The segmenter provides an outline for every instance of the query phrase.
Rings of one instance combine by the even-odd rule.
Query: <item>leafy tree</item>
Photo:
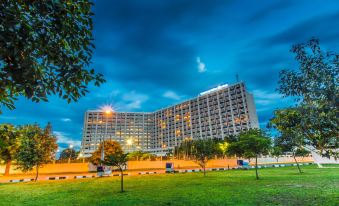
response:
[[[302,122],[302,117],[300,113],[294,108],[286,108],[288,109],[276,110],[274,113],[274,117],[270,120],[270,124],[269,126],[278,130],[281,135],[275,139],[275,145],[281,148],[285,152],[292,152],[293,158],[297,165],[300,175],[302,172],[298,162],[296,158],[295,152],[298,148],[302,148],[303,146],[307,144],[308,140],[304,136],[300,127],[299,127],[301,120]]]
[[[49,123],[45,129],[40,128],[38,125],[29,125],[22,127],[22,132],[23,136],[20,139],[20,145],[18,151],[16,155],[17,167],[24,172],[31,171],[35,167],[36,173],[35,181],[37,180],[39,173],[39,168],[45,164],[51,162],[55,156],[56,151],[58,146],[56,142],[56,137],[52,133],[50,124]]]
[[[64,149],[61,153],[59,157],[59,160],[66,160],[68,159],[73,160],[77,159],[78,155],[79,155],[79,151],[75,151],[75,149],[71,148],[66,148],[68,149]]]
[[[6,164],[5,172],[4,175],[8,177],[11,165],[11,164],[15,157],[18,147],[18,142],[21,135],[20,134],[20,130],[19,130],[14,126],[10,124],[1,124],[0,127],[0,160],[2,159]]]
[[[148,153],[144,153],[141,158],[141,160],[148,160],[155,161],[157,157],[155,154]]]
[[[310,151],[309,151],[304,148],[298,148],[295,152],[295,156],[304,158],[305,157],[309,155],[310,153]]]
[[[102,144],[104,144],[104,151],[105,161],[108,156],[118,154],[122,154],[123,152],[121,146],[118,142],[114,141],[106,140],[98,146],[97,150],[93,153],[89,161],[95,165],[99,165],[101,162],[102,148]]]
[[[101,163],[108,166],[112,166],[117,168],[120,172],[121,180],[121,192],[124,192],[123,176],[123,171],[126,167],[128,159],[128,154],[127,154],[116,152],[117,153],[112,153],[107,156],[104,161],[101,161]]]
[[[0,5],[1,8],[0,17],[0,104],[10,109],[15,109],[14,102],[18,96],[23,96],[35,102],[44,101],[48,101],[48,95],[55,94],[69,102],[76,101],[88,92],[87,87],[91,81],[97,86],[104,82],[103,75],[94,73],[94,70],[89,68],[91,61],[94,46],[92,32],[93,28],[91,7],[94,4],[89,0],[59,1],[51,0],[37,1],[15,0],[1,0]]]
[[[277,146],[273,146],[275,147],[272,147],[271,153],[270,151],[271,156],[273,156],[276,160],[278,163],[279,158],[283,153],[281,147]]]
[[[222,155],[225,156],[227,154],[227,150],[229,146],[229,143],[225,141],[221,142],[220,141],[217,145]]]
[[[318,39],[313,38],[306,43],[293,45],[291,51],[295,54],[295,58],[300,68],[292,70],[285,69],[280,72],[280,77],[278,91],[286,97],[294,97],[297,105],[290,114],[295,116],[299,121],[293,125],[290,125],[294,130],[307,139],[307,144],[312,146],[318,150],[323,156],[328,157],[332,156],[339,157],[339,152],[335,149],[339,147],[338,123],[339,103],[339,54],[334,52],[326,52],[321,50]]]
[[[195,160],[203,170],[204,174],[205,177],[206,175],[206,165],[209,160],[212,159],[216,152],[215,150],[216,146],[215,142],[211,139],[207,139],[205,140],[202,139],[198,140],[194,140],[193,143],[193,149],[192,154]]]
[[[271,146],[271,139],[268,137],[266,135],[262,130],[258,129],[250,129],[239,134],[239,140],[236,142],[231,143],[229,147],[229,154],[234,155],[238,155],[243,157],[247,155],[253,157],[251,156],[255,156],[255,161],[256,177],[257,181],[259,179],[257,167],[257,159],[259,155],[264,155],[268,154],[269,151]]]
[[[228,143],[230,143],[238,141],[238,137],[235,135],[227,135],[224,137],[224,141]]]

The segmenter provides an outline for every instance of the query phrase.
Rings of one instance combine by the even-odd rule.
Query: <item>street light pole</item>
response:
[[[108,120],[108,116],[111,112],[111,109],[107,109],[104,113],[106,114],[105,127],[105,131],[104,135],[103,140],[101,143],[102,145],[101,156],[101,160],[103,161],[105,157],[104,148],[104,142],[106,138],[107,134]]]
[[[69,146],[70,152],[69,159],[68,160],[69,165],[70,164],[72,152],[73,145],[71,143]]]

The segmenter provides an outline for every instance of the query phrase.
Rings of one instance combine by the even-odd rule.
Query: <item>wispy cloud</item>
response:
[[[140,109],[143,103],[147,101],[149,98],[147,95],[143,94],[137,93],[134,91],[130,91],[122,96],[122,102],[119,102],[117,105],[118,108],[121,109],[129,111],[135,109]]]
[[[270,104],[275,104],[276,106],[277,101],[281,101],[282,97],[283,96],[277,93],[268,92],[263,90],[253,90],[253,93],[256,104],[263,106],[272,105]]]
[[[173,91],[169,91],[171,90],[167,91],[163,94],[163,97],[170,98],[168,99],[180,100],[182,97]]]
[[[198,71],[200,73],[202,73],[206,71],[206,64],[203,62],[202,62],[200,57],[197,57]]]
[[[81,144],[81,141],[79,140],[75,140],[70,137],[69,138],[69,134],[64,132],[58,131],[54,131],[53,133],[57,138],[57,142],[60,146],[60,144],[72,145],[77,148],[80,148]]]
[[[62,118],[61,121],[66,122],[70,122],[73,121],[69,118]]]

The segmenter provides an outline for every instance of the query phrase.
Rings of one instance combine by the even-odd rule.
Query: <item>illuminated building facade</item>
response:
[[[254,103],[253,95],[247,92],[244,83],[240,82],[232,85],[223,85],[202,93],[197,97],[169,107],[150,113],[124,112],[116,112],[108,114],[101,111],[86,111],[85,118],[81,152],[85,156],[89,156],[97,148],[99,143],[103,140],[114,140],[120,143],[125,151],[131,151],[140,150],[153,152],[159,154],[163,154],[172,149],[181,142],[186,139],[222,138],[227,135],[232,135],[237,134],[250,128],[259,128],[258,120]]]

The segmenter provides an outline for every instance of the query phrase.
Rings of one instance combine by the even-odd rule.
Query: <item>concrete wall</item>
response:
[[[196,162],[187,160],[170,160],[166,161],[128,161],[128,170],[136,170],[159,169],[165,169],[166,162],[173,162],[175,169],[194,168],[200,167]],[[88,163],[72,163],[70,164],[66,163],[60,164],[48,164],[39,170],[41,174],[56,173],[80,173],[89,172],[90,168]],[[208,168],[215,167],[228,167],[228,166],[232,167],[236,166],[236,159],[219,159],[215,160],[210,160],[207,165]],[[259,158],[258,161],[260,163],[276,163],[276,160],[273,158]],[[278,161],[282,163],[289,162],[294,162],[293,158],[287,157],[281,157]],[[10,170],[10,174],[22,174],[21,170],[15,170],[15,165],[13,165]],[[308,162],[313,160],[312,156],[305,158],[297,158],[300,162],[304,161]],[[5,170],[5,165],[0,165],[0,174],[3,174]],[[250,164],[254,163],[253,159]]]

